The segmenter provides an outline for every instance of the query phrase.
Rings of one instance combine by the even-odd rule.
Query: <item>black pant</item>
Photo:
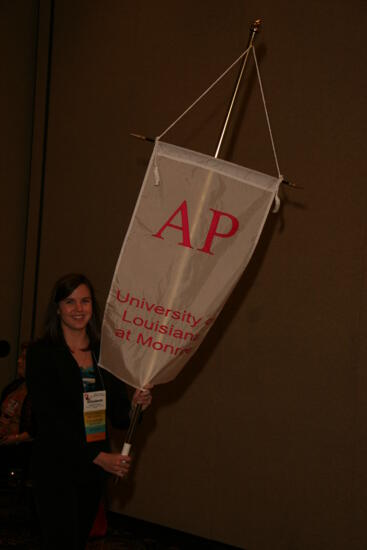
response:
[[[97,513],[99,504],[102,497],[103,487],[102,479],[96,476],[88,480],[74,481],[70,478],[62,477],[55,471],[54,476],[47,479],[36,480],[36,499],[42,535],[42,550],[81,550],[85,548],[91,528]]]

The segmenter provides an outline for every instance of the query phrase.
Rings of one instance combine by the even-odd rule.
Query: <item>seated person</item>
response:
[[[31,409],[25,381],[26,357],[27,344],[23,342],[17,365],[17,378],[7,386],[3,390],[0,401],[0,442],[1,472],[2,476],[8,477],[11,472],[21,471],[26,476],[28,472],[28,467],[30,455],[31,447],[30,443],[32,439],[30,433],[32,429]]]

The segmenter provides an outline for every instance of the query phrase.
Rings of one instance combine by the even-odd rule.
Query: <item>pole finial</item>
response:
[[[256,19],[251,25],[250,30],[251,32],[256,33],[260,31],[260,28],[262,23],[261,19]]]

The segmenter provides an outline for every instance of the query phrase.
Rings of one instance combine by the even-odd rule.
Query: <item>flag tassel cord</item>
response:
[[[260,29],[261,24],[261,20],[257,19],[250,27],[250,35],[247,47],[235,61],[191,104],[160,134],[154,138],[140,134],[132,133],[130,135],[136,138],[154,143],[155,141],[160,140],[165,135],[190,111],[231,71],[235,65],[242,60],[241,67],[235,85],[227,112],[222,128],[214,156],[214,158],[218,158],[229,123],[240,86],[245,70],[250,51],[252,51],[264,109],[274,159],[278,175],[282,183],[294,188],[300,187],[288,181],[281,174],[275,144],[271,127],[269,114],[267,106],[254,44],[256,36]]]
[[[261,24],[261,20],[257,19],[250,27],[250,34],[248,44],[246,49],[243,55],[243,59],[237,79],[235,85],[225,119],[222,128],[214,156],[216,158],[218,158],[220,151],[222,147],[224,137],[228,127],[230,119],[237,96],[240,86],[245,70],[250,50],[253,46],[254,41],[260,29]]]

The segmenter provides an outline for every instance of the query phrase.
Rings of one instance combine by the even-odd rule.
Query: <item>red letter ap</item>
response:
[[[151,236],[163,239],[162,234],[167,227],[171,227],[182,232],[182,242],[178,243],[179,245],[187,247],[192,248],[190,241],[189,228],[187,205],[186,201],[183,201],[182,203],[176,210],[168,220],[161,228],[157,233]],[[180,211],[181,215],[181,225],[176,225],[170,222],[177,216]]]
[[[228,213],[221,212],[213,209],[209,209],[213,212],[213,217],[209,229],[204,246],[200,249],[197,250],[213,255],[213,252],[211,252],[211,248],[214,237],[227,238],[233,236],[237,231],[239,226],[239,222],[237,218],[232,215]],[[220,233],[216,232],[217,226],[218,228],[219,221],[222,216],[224,216],[230,219],[232,223],[232,227],[228,233]]]

